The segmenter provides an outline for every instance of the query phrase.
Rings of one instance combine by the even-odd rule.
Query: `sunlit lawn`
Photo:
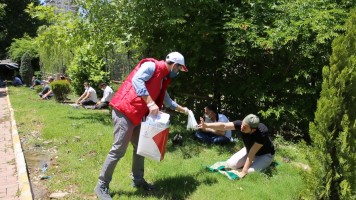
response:
[[[131,168],[132,148],[130,144],[125,156],[117,166],[110,187],[114,199],[199,199],[204,200],[213,199],[298,199],[300,191],[304,186],[301,175],[304,171],[292,164],[296,162],[303,162],[303,157],[297,147],[283,142],[278,143],[276,158],[279,165],[263,173],[250,174],[241,180],[232,181],[220,174],[207,171],[205,167],[219,161],[226,160],[241,147],[240,142],[223,147],[203,145],[191,139],[192,132],[185,130],[187,117],[178,114],[171,116],[172,124],[170,131],[170,139],[178,132],[183,133],[184,141],[184,146],[173,146],[170,140],[167,145],[167,151],[164,160],[159,163],[147,158],[145,162],[145,179],[155,184],[158,188],[155,192],[146,192],[132,188],[130,174]],[[15,116],[18,126],[20,137],[25,138],[27,142],[24,148],[35,147],[41,147],[42,151],[47,152],[52,159],[45,175],[52,177],[41,182],[48,187],[50,193],[58,191],[70,193],[66,199],[90,199],[95,198],[94,190],[102,165],[111,146],[113,128],[109,111],[102,111],[79,109],[73,109],[70,105],[57,103],[53,100],[45,101],[38,98],[36,92],[24,87],[17,88],[9,87],[10,99],[15,112]],[[284,163],[282,157],[287,157],[291,159],[291,163]],[[74,96],[70,97],[75,100]]]

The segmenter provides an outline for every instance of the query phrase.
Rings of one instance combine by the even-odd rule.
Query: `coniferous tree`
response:
[[[22,57],[21,60],[21,64],[20,69],[19,71],[21,76],[24,83],[25,84],[29,86],[30,84],[31,86],[31,80],[34,72],[32,67],[31,64],[31,58],[29,54],[29,53],[26,52]]]
[[[313,170],[308,179],[309,185],[313,185],[311,190],[317,199],[355,199],[356,195],[355,183],[356,177],[355,166],[356,162],[355,145],[356,132],[355,128],[356,104],[355,104],[356,90],[356,9],[353,9],[346,26],[346,34],[337,38],[333,42],[333,52],[330,61],[330,66],[324,67],[323,72],[323,81],[321,94],[315,115],[314,122],[310,124],[310,135],[313,141],[313,150],[309,157],[311,160]]]

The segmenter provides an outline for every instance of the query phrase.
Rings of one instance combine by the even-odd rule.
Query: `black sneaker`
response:
[[[178,145],[182,146],[183,144],[183,138],[180,134],[176,134],[173,138],[172,140],[172,144],[174,145]]]
[[[142,188],[146,191],[151,191],[156,189],[154,185],[148,183],[144,180],[140,181],[132,181],[132,182],[131,186],[133,187]]]
[[[98,183],[95,188],[94,190],[98,198],[102,200],[112,200],[112,197],[111,199],[109,188],[104,185],[102,185]]]

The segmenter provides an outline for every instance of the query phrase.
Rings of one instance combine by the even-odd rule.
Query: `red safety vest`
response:
[[[160,61],[152,58],[147,58],[142,60],[138,64],[129,75],[119,89],[115,94],[109,104],[115,109],[119,111],[129,118],[129,119],[135,126],[138,125],[143,117],[148,114],[149,110],[146,103],[142,98],[138,96],[134,87],[132,83],[132,79],[139,69],[144,62],[148,62],[150,61],[155,63],[156,67],[153,75],[145,84],[149,94],[159,108],[160,110],[162,107],[166,90],[172,79],[167,76],[169,73],[164,60]]]

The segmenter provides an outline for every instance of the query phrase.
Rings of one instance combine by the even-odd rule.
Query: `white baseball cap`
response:
[[[186,66],[185,67],[185,63],[183,55],[178,52],[173,52],[169,53],[166,57],[166,61],[169,61],[180,64],[182,66],[182,70],[186,72],[188,72],[188,70]]]

